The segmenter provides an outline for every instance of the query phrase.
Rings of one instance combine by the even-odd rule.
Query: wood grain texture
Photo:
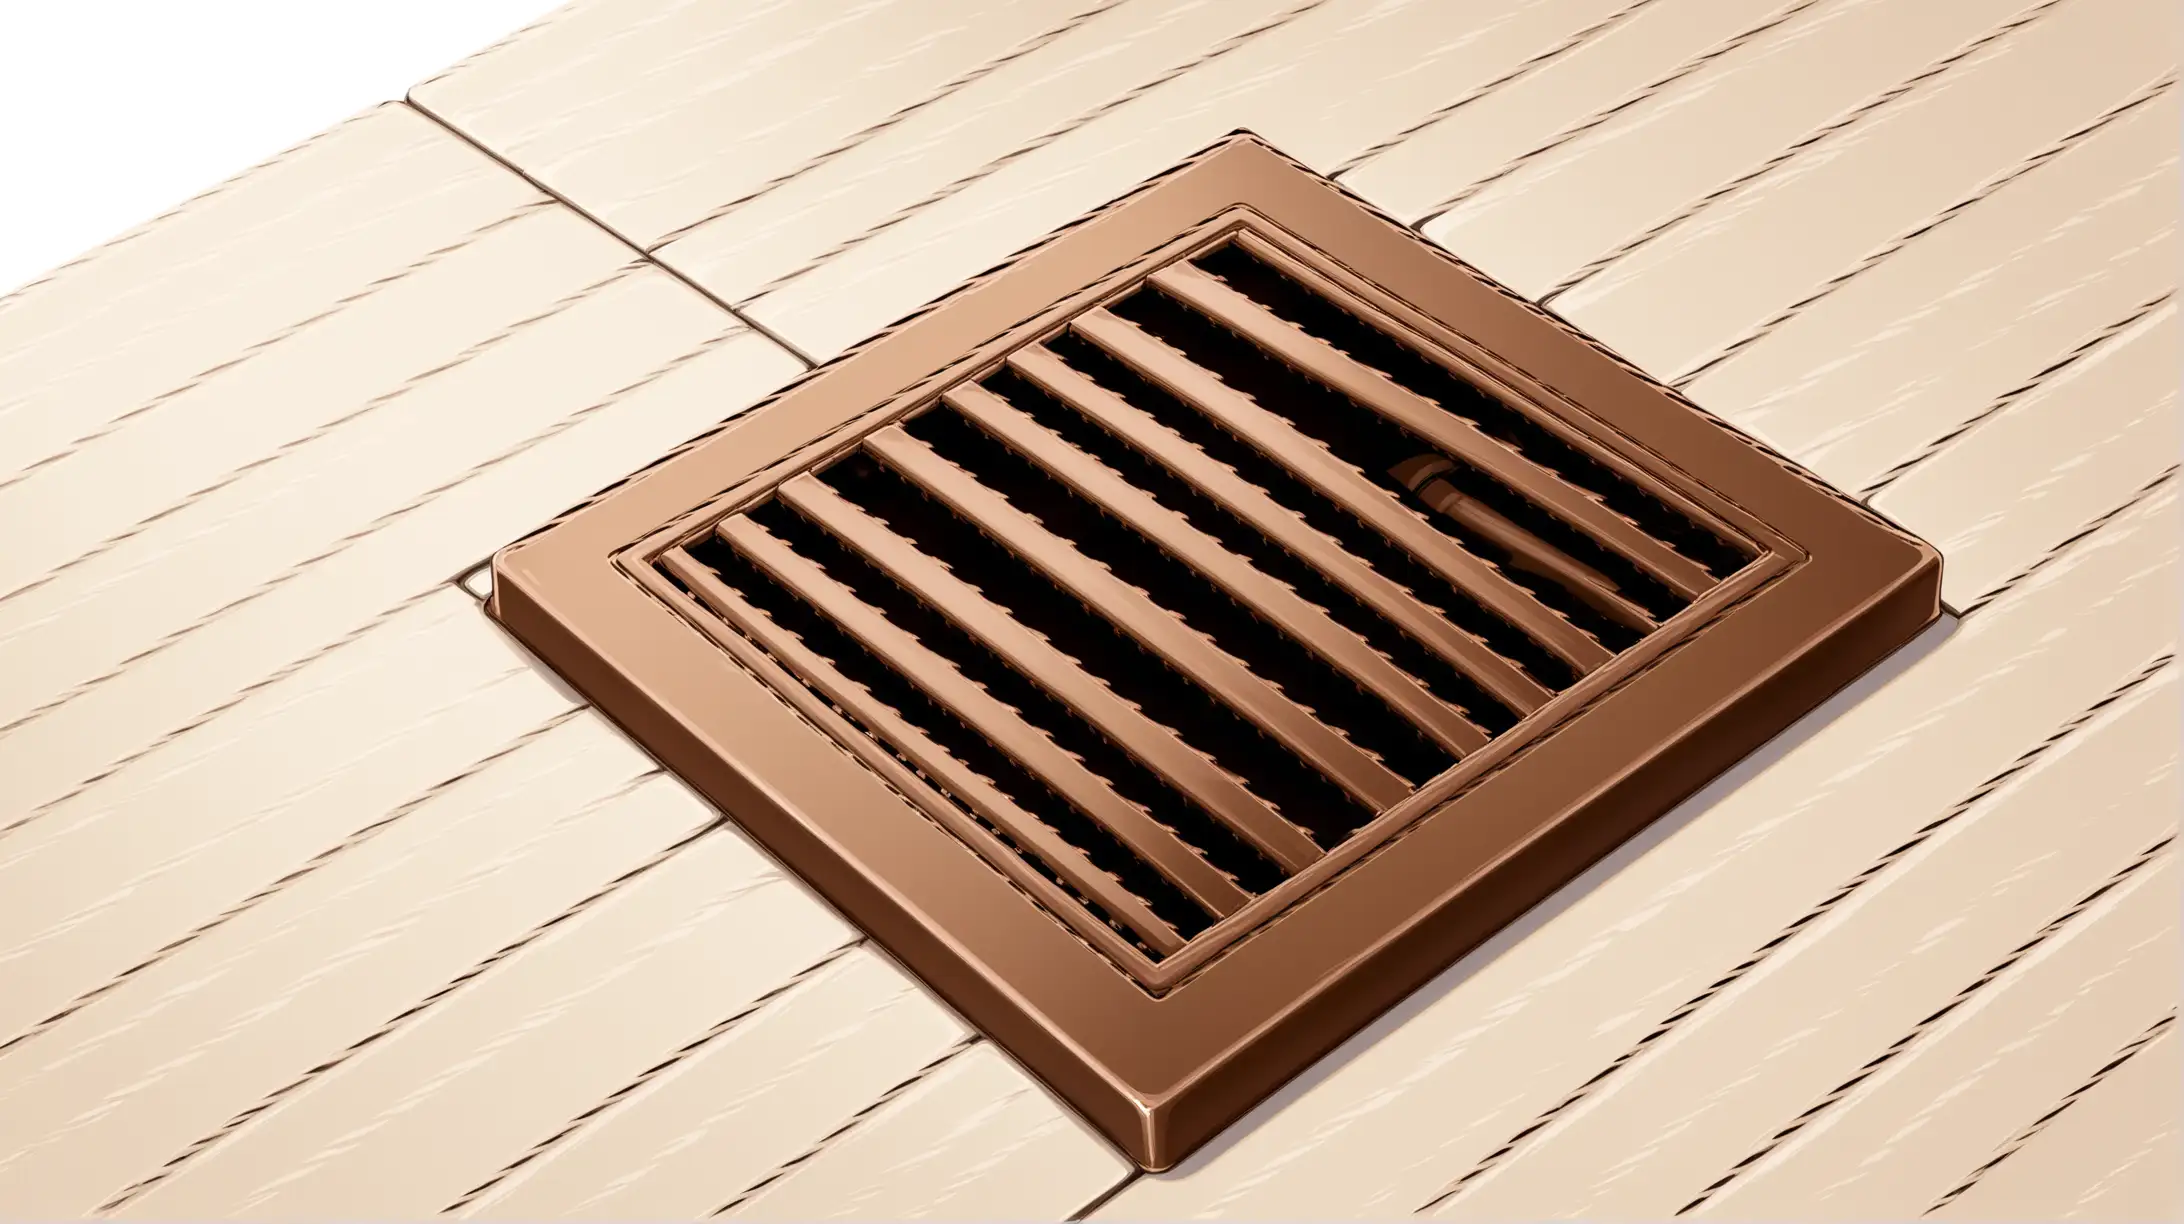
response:
[[[2014,391],[2024,388],[2112,324],[2176,286],[2179,94],[2173,88],[2093,132],[1790,317],[1684,387],[1691,398],[1848,490],[1860,493]]]
[[[487,760],[380,815],[371,832],[274,889],[264,900],[139,971],[0,1060],[0,1198],[12,1210],[55,1216],[89,1213],[159,1174],[165,1164],[277,1090],[366,1038],[479,962],[712,820],[711,810],[654,776],[651,763],[595,715],[568,711],[522,732]]]
[[[1493,89],[1459,99],[1440,114],[1339,175],[1344,186],[1409,225],[1438,214],[1537,157],[1599,125],[1808,7],[1816,0],[1790,0],[1772,5],[1755,5],[1749,0],[1648,0],[1616,14],[1602,30]]]
[[[971,84],[944,95],[883,131],[812,162],[753,197],[714,210],[716,214],[660,247],[656,256],[723,299],[741,305],[810,271],[840,250],[993,172],[998,154],[1034,146],[1104,108],[1177,74],[1297,7],[1300,0],[1126,0]]]
[[[39,615],[24,631],[50,656],[29,678],[73,678],[0,734],[0,811],[28,817],[59,801],[88,779],[231,699],[231,695],[369,626],[384,610],[439,583],[468,563],[751,402],[797,372],[794,360],[658,270],[630,269],[492,343],[465,361],[417,380],[378,406],[201,498],[181,503],[142,531],[28,595]]]
[[[851,931],[733,832],[719,829],[631,879],[330,1068],[316,1070],[123,1207],[122,1215],[158,1217],[422,1216],[442,1209],[559,1131],[573,1118],[774,986],[853,938]]]
[[[2059,739],[2005,781],[1860,884],[1853,904],[1834,905],[1767,958],[1764,971],[1743,976],[1620,1068],[1615,1075],[1472,1181],[1439,1214],[1467,1219],[1509,1218],[1553,1204],[1555,1212],[1621,1218],[1667,1218],[1702,1196],[1717,1179],[1941,1007],[2176,827],[2177,687],[2173,668]],[[1880,1216],[1914,1215],[1926,1202],[1882,1206]]]
[[[1329,171],[1467,93],[1508,75],[1624,7],[1613,0],[1496,0],[1458,8],[1426,0],[1301,0],[1290,17],[1151,89],[1083,115],[1069,130],[1033,147],[992,150],[987,170],[952,194],[833,254],[824,265],[749,303],[747,314],[816,358],[830,357],[1088,211],[1122,194],[1239,127],[1249,128],[1309,166]]]
[[[2007,1159],[1935,1215],[1940,1218],[2052,1220],[2069,1219],[2147,1220],[2175,1218],[2184,1200],[2179,1184],[2178,1112],[2179,1042],[2172,1027],[2111,1072]]]
[[[2105,511],[2177,464],[2179,348],[2176,305],[2171,301],[2101,343],[2094,351],[1928,456],[1873,501],[1875,507],[1923,535],[1945,553],[1944,598],[1952,607],[1970,607]]]
[[[747,1197],[728,1205],[730,1217],[760,1219],[880,1218],[1006,1219],[1060,1218],[1122,1180],[1130,1170],[1126,1161],[991,1045],[982,1042],[963,1049]]]
[[[970,1036],[964,1025],[883,957],[862,945],[795,982],[748,1013],[732,1020],[669,1068],[546,1148],[457,1214],[487,1218],[693,1219],[750,1193],[790,1160],[819,1146],[866,1108]]]
[[[630,241],[648,248],[803,167],[823,151],[850,143],[1075,23],[1114,0],[784,0],[738,5],[626,0],[575,5],[411,91],[412,101],[503,157]]]
[[[2152,845],[2175,820],[2175,636],[2174,455],[2175,90],[2108,112],[2174,66],[2173,16],[2142,0],[1481,0],[760,0],[584,0],[416,91],[419,103],[803,349],[831,356],[1236,127],[1250,127],[1525,291],[1541,294],[1697,399],[1942,544],[1961,627],[1886,683],[1827,709],[1359,1037],[1181,1169],[1124,1187],[1097,1216],[1658,1213],[1866,1218],[1914,1213],[1955,1191],[1950,1213],[2151,1214],[2175,1203],[2176,1133],[2147,1085],[2173,1075],[2173,1035],[2084,1086],[2177,1003],[2174,866]],[[748,845],[506,644],[449,576],[796,375],[794,358],[413,108],[375,109],[0,302],[0,530],[0,747],[0,1214],[303,1215],[1060,1217],[1103,1198],[1130,1175],[1119,1156]]]
[[[2177,1005],[2178,896],[2172,853],[2114,889],[1938,1021],[1806,1127],[1710,1199],[1696,1214],[1723,1219],[1868,1219],[1912,1215],[1941,1200]]]
[[[531,206],[425,268],[142,414],[0,491],[0,530],[23,542],[0,567],[0,664],[10,679],[0,700],[0,727],[16,722],[158,641],[166,632],[228,602],[235,590],[191,563],[190,547],[250,549],[222,534],[284,494],[301,501],[306,481],[346,470],[350,457],[371,461],[370,443],[407,429],[412,435],[447,406],[415,394],[417,382],[453,365],[483,359],[485,378],[496,378],[492,348],[506,348],[506,363],[535,360],[518,334],[495,344],[495,338],[624,268],[627,250],[565,210]],[[158,584],[160,563],[189,571],[186,590]],[[260,564],[271,568],[291,558],[260,540]],[[301,547],[323,546],[325,535],[306,536]]]
[[[342,843],[409,797],[445,779],[568,704],[460,593],[449,590],[407,608],[370,633],[249,696],[189,734],[169,742],[0,840],[0,1038],[12,1040],[188,933]]]
[[[1948,5],[1903,4],[1881,0],[1831,0],[1792,17],[1505,177],[1425,225],[1425,234],[1520,293],[1538,298],[1695,208],[1702,200],[1762,170],[1765,166],[2031,7],[2036,0],[1980,0]]]
[[[224,373],[228,366],[373,296],[378,282],[431,258],[433,253],[543,196],[407,107],[389,105],[370,110],[65,265],[0,301],[0,480],[13,480],[117,422]]]
[[[1937,649],[1733,789],[1718,786],[1667,818],[1667,836],[1589,889],[1583,879],[1551,917],[1494,954],[1474,954],[1288,1096],[1248,1117],[1234,1138],[1169,1173],[1140,1179],[1100,1210],[1103,1218],[1171,1218],[1181,1215],[1357,1215],[1413,1210],[1431,1202],[1546,1111],[1569,1098],[1652,1033],[1674,1029],[1692,1001],[1756,956],[1765,965],[1774,939],[2041,741],[2175,647],[2175,496],[2165,490],[2106,525],[1962,625]],[[1525,1215],[1552,1211],[1559,1197],[1527,1204]]]
[[[1659,377],[1679,382],[1842,278],[1998,186],[2175,69],[2176,8],[2162,0],[2067,0],[1809,147],[1768,173],[1701,209],[1556,297],[1556,312]],[[1678,310],[1659,309],[1667,293],[1677,294]]]

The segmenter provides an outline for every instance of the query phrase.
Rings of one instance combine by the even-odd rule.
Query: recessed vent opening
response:
[[[1391,496],[1414,509],[1424,509],[1392,473],[1420,457],[1443,458],[1454,466],[1440,477],[1548,541],[1553,548],[1607,575],[1616,588],[1658,620],[1673,614],[1679,605],[1665,588],[1643,577],[1635,567],[1584,539],[1474,469],[1435,450],[1433,445],[1294,369],[1256,345],[1150,286],[1114,305],[1113,311],[1276,413]],[[1510,563],[1511,553],[1458,521],[1441,514],[1427,514],[1427,520],[1613,652],[1629,647],[1643,634],[1601,616],[1553,578]]]
[[[810,559],[917,640],[946,659],[956,670],[1009,706],[1061,748],[1079,760],[1115,793],[1150,815],[1247,892],[1263,892],[1281,881],[1282,871],[1065,705],[826,531],[774,501],[756,509],[749,516],[799,554]]]
[[[1572,668],[1401,549],[1376,530],[1223,427],[1103,351],[1075,335],[1063,335],[1047,345],[1064,362],[1114,393],[1233,472],[1375,571],[1404,588],[1438,614],[1549,689],[1567,688],[1578,677]]]
[[[1321,659],[1239,605],[1204,577],[952,411],[944,409],[922,415],[907,428],[955,463],[1169,611],[1353,743],[1380,760],[1415,787],[1455,763],[1455,757]],[[1327,844],[1333,844],[1376,813],[1193,686],[1188,707],[1172,705],[1186,725],[1222,731],[1222,742],[1205,744],[1208,752]],[[1026,590],[1059,595],[1013,556],[1006,557],[1022,571]],[[1104,628],[1107,624],[1073,602],[1067,607]],[[1132,698],[1148,703],[1173,697],[1148,692]],[[1118,659],[1119,670],[1127,677],[1138,659]],[[1162,666],[1178,686],[1189,683]]]
[[[899,476],[865,456],[854,456],[827,469],[822,479],[969,583],[1138,709],[1231,775],[1290,822],[1305,827],[1322,846],[1336,844],[1374,814],[1158,657],[1055,585],[1035,568]],[[1128,534],[1042,476],[946,408],[926,414],[908,431],[1090,556],[1147,592],[1191,596],[1188,573],[1161,572],[1164,555],[1136,556],[1139,565],[1109,561]],[[1279,881],[1262,873],[1272,865],[1253,856],[1262,871],[1231,870],[1254,893]],[[1454,760],[1441,757],[1418,771],[1422,782]],[[1231,655],[1245,652],[1234,641],[1222,638]]]
[[[1293,876],[1669,620],[1748,559],[1640,488],[1326,295],[1233,242],[1167,269],[864,438],[854,451],[795,477],[665,560],[669,573],[996,841],[1156,963]]]
[[[1374,650],[1491,736],[1514,727],[1519,715],[1483,691],[1478,684],[1312,566],[1286,550],[1186,480],[1014,372],[1005,368],[983,384],[1036,421],[1113,471],[1262,572],[1291,589],[1367,643]],[[1057,352],[1083,352],[1083,342],[1062,336],[1050,345]]]
[[[719,539],[709,539],[689,547],[689,554],[770,620],[797,637],[875,699],[896,712],[1083,853],[1092,864],[1145,903],[1154,914],[1187,940],[1212,924],[1209,915],[1178,888],[1135,855],[1108,830],[1045,785],[982,734],[968,726],[820,612]],[[925,778],[961,812],[987,828],[1050,880],[1063,887],[1102,922],[1131,939],[1151,960],[1163,955],[1120,920],[1071,887],[1034,853],[1028,853],[939,779]],[[888,738],[860,722],[854,711],[835,707],[879,743]],[[917,763],[896,752],[903,764],[924,776]]]
[[[1702,528],[1493,395],[1461,379],[1449,369],[1289,277],[1237,243],[1229,241],[1193,262],[1277,315],[1334,344],[1351,357],[1531,457],[1656,538],[1702,566],[1716,579],[1728,578],[1752,559],[1744,550]],[[1557,523],[1555,541],[1589,552],[1597,546]],[[1653,593],[1642,598],[1674,597],[1641,575],[1640,588],[1650,586]],[[1514,508],[1504,500],[1496,503],[1505,513]],[[1508,498],[1507,491],[1496,486],[1494,497]],[[1614,569],[1630,570],[1616,557]],[[1596,554],[1583,557],[1597,565]]]

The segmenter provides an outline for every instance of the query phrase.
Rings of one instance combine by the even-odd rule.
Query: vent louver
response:
[[[1655,631],[1753,558],[1756,549],[1655,481],[1617,470],[1461,376],[1457,363],[1247,227],[1167,266],[772,492],[656,561],[680,586],[862,730],[1023,865],[1071,894],[1079,929],[1103,944],[1110,930],[1155,965],[1265,895]]]
[[[1940,613],[1938,556],[1249,136],[1237,136],[1085,219],[495,557],[492,615],[1146,1168],[1168,1167],[1322,1054],[1911,637]]]

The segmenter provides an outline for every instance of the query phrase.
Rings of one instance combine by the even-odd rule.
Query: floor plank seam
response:
[[[743,328],[759,334],[809,368],[815,368],[819,363],[783,336],[755,320],[678,270],[660,261],[640,245],[529,173],[449,120],[413,98],[404,105],[591,224],[604,234],[625,246],[639,262],[665,274],[728,314]]]
[[[1144,1176],[1140,1169],[1132,1166],[1112,1185],[1075,1210],[1065,1218],[1071,1224],[1088,1219]]]
[[[1624,23],[1662,0],[1634,0],[1600,20],[1575,32],[1559,43],[1527,58],[1501,75],[1474,87],[1454,100],[1435,109],[1423,118],[1341,163],[1328,173],[1328,177],[1339,178],[1500,88],[1551,64],[1607,31]],[[1809,5],[1819,0],[1802,0]]]
[[[762,1192],[766,1187],[786,1176],[856,1130],[873,1115],[964,1053],[982,1043],[985,1038],[972,1031],[914,1072],[911,1076],[887,1090],[809,1148],[786,1161],[723,1205],[707,1213],[709,1219],[727,1215]]]
[[[1018,161],[1148,93],[1250,43],[1254,39],[1330,2],[1326,0],[1301,0],[1271,18],[1223,41],[1188,63],[1177,66],[1051,128],[1023,144],[894,213],[742,297],[739,303],[746,308],[930,207],[952,197]]]
[[[2009,169],[1983,183],[1970,194],[1868,254],[1849,269],[1833,277],[1808,296],[1789,305],[1770,318],[1724,345],[1716,354],[1675,379],[1677,386],[1685,386],[1766,336],[1830,294],[1878,266],[1920,238],[2019,179],[2049,163],[2099,131],[2167,93],[2177,78],[2167,73],[2084,126],[2047,145]]]
[[[931,94],[890,114],[786,172],[729,201],[713,208],[696,220],[669,230],[645,248],[655,254],[672,242],[726,216],[742,206],[825,165],[997,71],[1037,51],[1105,13],[1121,6],[1129,0],[1104,0],[934,88]]]
[[[561,1146],[590,1122],[740,1026],[746,1019],[798,988],[864,944],[864,937],[858,934],[758,997],[606,1096],[600,1102],[574,1116],[565,1127],[539,1143],[441,1210],[441,1215],[452,1215],[464,1210],[525,1167]]]
[[[2059,542],[2040,557],[1991,591],[1969,602],[1960,615],[1970,615],[2024,583],[2080,541],[2093,534],[2110,521],[2132,510],[2161,492],[2177,475],[2180,465],[2172,464],[2153,479],[2133,492],[2124,502],[2098,516]]]
[[[1741,175],[1735,177],[1646,230],[1583,265],[1541,296],[1542,303],[1550,302],[1718,202],[1756,182],[1828,138],[1852,128],[1972,56],[2045,15],[2065,0],[2040,0],[2035,5],[1959,47],[1904,80],[1844,112]]]
[[[125,1188],[95,1209],[94,1215],[116,1212],[171,1178],[208,1151],[233,1137],[254,1120],[312,1085],[376,1043],[396,1033],[497,966],[668,862],[678,853],[715,832],[718,821],[709,819],[699,829],[683,836],[550,919],[529,930],[322,1063],[316,1065],[189,1145],[151,1174]],[[640,774],[608,794],[588,803],[577,814],[596,810],[661,777],[657,770]],[[724,900],[778,882],[780,877],[770,871],[724,895]]]
[[[1979,412],[1925,444],[1909,458],[1897,463],[1856,494],[1859,501],[1869,501],[1985,422],[2005,411],[2058,376],[2101,351],[2133,327],[2174,300],[2176,290],[2172,288],[2131,307],[2121,318],[2114,320],[2020,384],[1998,396]]]
[[[1770,13],[1764,20],[1690,57],[1608,106],[1555,132],[1543,143],[1511,159],[1485,177],[1462,188],[1436,203],[1412,225],[1420,230],[1484,190],[1524,168],[1539,158],[1652,98],[1665,89],[1825,0],[1797,0]]]
[[[281,327],[272,334],[250,344],[235,355],[197,373],[177,385],[108,420],[99,427],[64,444],[63,448],[0,478],[0,493],[26,480],[38,472],[68,459],[89,445],[115,433],[136,420],[204,385],[216,376],[246,365],[253,359],[320,324],[430,268],[481,239],[553,204],[542,198],[527,203],[464,234],[455,241],[428,252],[395,271],[375,279],[314,314]],[[0,595],[0,603],[29,588],[23,587]],[[28,586],[35,586],[46,580],[42,578]]]
[[[73,999],[61,1009],[0,1043],[0,1057],[52,1028],[128,982],[312,874],[341,855],[364,844],[453,787],[585,711],[581,706],[564,711],[523,733],[461,771],[417,793],[378,818],[348,833],[339,842],[154,951],[150,956]]]
[[[174,646],[233,611],[270,594],[322,562],[331,559],[470,480],[533,449],[638,390],[711,351],[713,347],[732,334],[718,333],[600,400],[567,415],[536,434],[478,464],[335,541],[331,546],[293,565],[249,591],[171,633],[97,677],[81,683],[0,729],[0,736],[9,733],[125,674],[131,667]],[[442,584],[436,581],[426,591],[438,591]]]
[[[124,232],[56,266],[42,275],[0,296],[0,319],[17,307],[36,290],[113,253],[170,222],[230,193],[262,172],[270,170],[332,140],[336,135],[376,114],[386,103],[353,115],[241,171]]]
[[[2132,1058],[2168,1033],[2175,1025],[2177,1013],[2173,1008],[2144,1032],[2123,1047],[2108,1061],[2053,1108],[2005,1142],[1995,1156],[1975,1170],[1960,1184],[1941,1196],[1921,1214],[1930,1216],[1973,1188],[1990,1172],[2020,1150],[2058,1117]]]
[[[1689,1001],[1682,1005],[1597,1073],[1473,1165],[1471,1169],[1411,1212],[1424,1216],[1462,1195],[1473,1182],[1501,1165],[1565,1113],[1584,1102],[1601,1085],[1644,1056],[1654,1044],[1673,1033],[1680,1024],[1767,961],[1782,946],[1789,943],[1946,826],[1976,807],[1980,802],[2092,721],[2101,711],[2154,678],[2174,660],[2174,654],[2163,654],[2097,701],[2063,723],[2055,731],[1984,782],[1791,923]]]
[[[0,596],[0,604],[40,588],[109,552],[173,515],[238,482],[255,472],[387,406],[440,374],[462,366],[518,336],[522,330],[549,319],[621,281],[630,269],[626,268],[611,277],[584,288],[552,304],[547,311],[521,320],[467,347],[451,358],[405,379],[396,387],[373,397],[360,406],[314,427],[310,432],[280,444],[275,450],[235,467],[210,484],[201,487],[64,562],[35,579]],[[1,728],[0,735],[36,717],[43,707]]]
[[[2088,895],[2079,899],[1979,977],[1851,1076],[1735,1165],[1676,1213],[1684,1216],[1697,1210],[1835,1107],[1874,1074],[1925,1038],[1941,1021],[1983,991],[2024,958],[2081,918],[2093,905],[2168,850],[2175,839],[2167,836],[2142,852]]]

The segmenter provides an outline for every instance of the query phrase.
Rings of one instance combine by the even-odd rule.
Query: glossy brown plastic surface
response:
[[[978,280],[496,557],[492,613],[663,762],[698,788],[1149,1170],[1167,1168],[1372,1018],[1910,638],[1940,614],[1937,555],[1253,138],[1238,135]],[[827,485],[828,467],[853,454],[920,488],[1347,793],[1370,817],[1324,845],[979,592]],[[1440,747],[1455,763],[1430,779],[1401,778],[1236,659],[1185,631],[1128,578],[1070,552],[1041,521],[952,468],[902,425],[924,411],[953,411],[1297,641]],[[996,697],[746,512],[764,504],[791,511],[935,609],[1276,865],[1278,884],[1245,888]],[[1441,365],[1743,558],[1715,573],[1526,457],[1231,288],[1190,261],[1228,243]],[[1487,732],[1304,600],[981,385],[1003,367],[1133,446],[1476,684],[1516,720]],[[1183,932],[1133,889],[693,558],[698,547],[730,548],[1098,826],[1202,911],[1211,925]],[[1211,420],[1535,643],[1572,677],[1546,682],[1299,518],[1293,510],[1054,356],[1059,335],[1095,347]],[[1116,312],[1147,285],[1435,449],[1382,473],[1363,472]],[[1642,573],[1676,601],[1659,623],[1596,568],[1450,483],[1451,455]],[[1631,638],[1616,650],[1540,600],[1535,582],[1555,582]]]

